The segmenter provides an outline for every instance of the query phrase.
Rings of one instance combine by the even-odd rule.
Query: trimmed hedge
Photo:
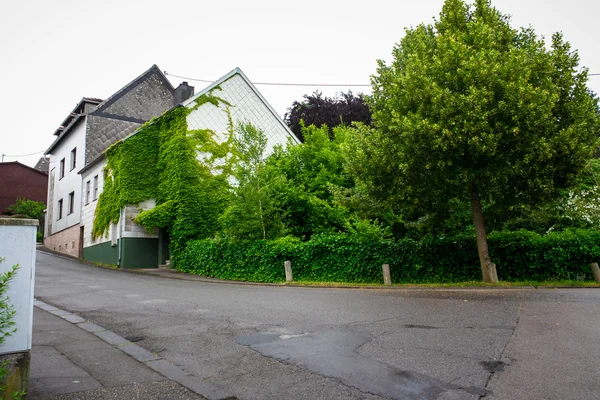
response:
[[[482,280],[475,237],[463,236],[441,239],[428,238],[418,242],[410,239],[371,241],[344,234],[314,235],[311,240],[304,243],[289,237],[276,240],[236,241],[225,239],[197,240],[188,242],[184,251],[173,258],[173,265],[179,270],[210,277],[232,280],[262,282],[281,282],[285,280],[283,264],[285,260],[291,260],[295,281],[366,283],[383,283],[381,264],[389,263],[393,283],[444,283]],[[540,236],[536,233],[525,231],[493,233],[487,236],[492,260],[496,263],[499,277],[502,281],[534,281],[576,279],[577,275],[585,275],[592,280],[588,264],[600,261],[600,231],[574,230]]]

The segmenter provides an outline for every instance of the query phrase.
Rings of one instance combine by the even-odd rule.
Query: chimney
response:
[[[174,105],[180,104],[181,103],[194,95],[194,87],[188,85],[188,82],[184,81],[175,89],[174,94]]]

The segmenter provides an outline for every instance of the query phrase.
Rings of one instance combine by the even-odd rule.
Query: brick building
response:
[[[24,198],[42,202],[46,205],[46,200],[48,180],[48,175],[45,173],[15,161],[16,162],[8,162],[0,163],[0,214],[5,214],[9,206],[15,203],[17,199]]]

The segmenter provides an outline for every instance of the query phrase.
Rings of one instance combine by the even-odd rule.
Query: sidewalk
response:
[[[93,324],[84,322],[80,317],[36,301],[34,312],[33,339],[28,399],[68,400],[73,399],[174,399],[202,399],[203,396],[196,394],[180,384],[167,378],[139,360],[156,358],[147,362],[162,363],[163,368],[166,362],[137,346],[128,342],[119,344],[123,347],[133,346],[127,351],[136,354],[128,355],[118,344],[120,337]],[[38,307],[43,307],[50,311],[45,311]],[[98,336],[104,336],[104,340]]]

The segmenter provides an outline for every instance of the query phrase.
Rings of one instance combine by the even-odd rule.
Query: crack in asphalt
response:
[[[499,358],[499,360],[482,361],[481,365],[489,371],[489,375],[487,379],[484,387],[488,393],[480,396],[480,399],[484,399],[486,396],[492,392],[488,389],[489,384],[496,372],[500,372],[504,370],[505,363],[501,361],[504,357],[504,355],[508,346],[511,342],[514,336],[520,320],[521,315],[523,308],[523,302],[521,302],[518,309],[517,314],[516,320],[510,337],[503,348]]]

